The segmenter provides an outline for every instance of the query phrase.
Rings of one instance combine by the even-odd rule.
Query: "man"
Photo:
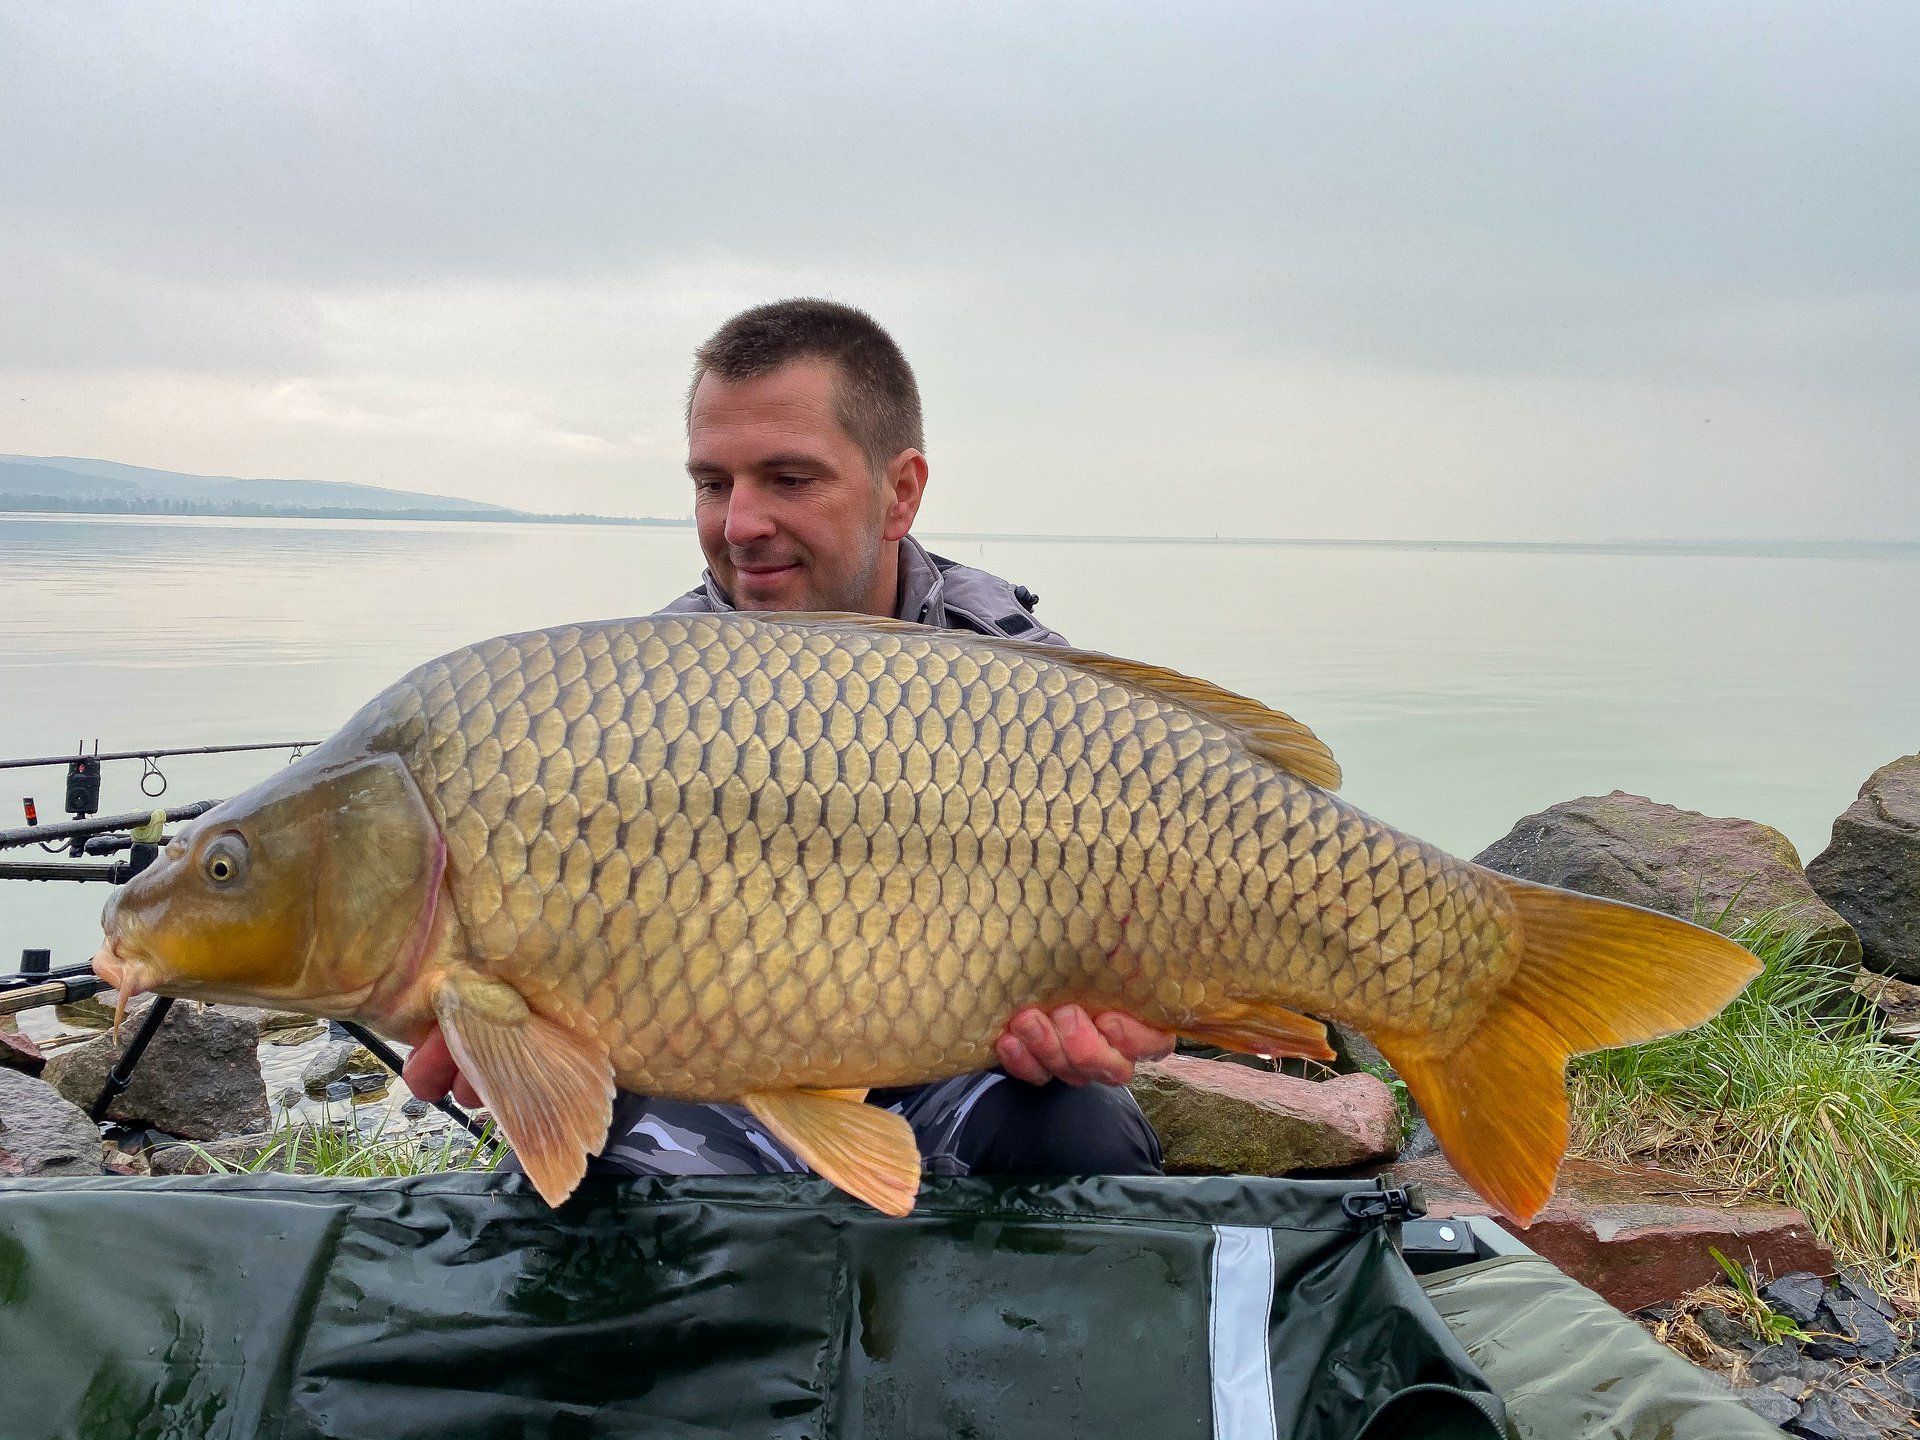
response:
[[[686,416],[698,535],[708,566],[701,585],[666,607],[677,612],[840,610],[1046,643],[1065,643],[1032,616],[1037,597],[994,576],[933,556],[909,536],[928,477],[918,390],[909,365],[891,338],[863,312],[820,300],[790,300],[749,310],[726,323],[698,352]],[[929,1173],[1159,1173],[1158,1143],[1124,1086],[1137,1060],[1167,1053],[1173,1038],[1120,1013],[1091,1016],[1072,1006],[1019,1012],[995,1045],[1002,1069],[869,1096],[910,1121]],[[621,1095],[598,1169],[648,1174],[781,1173],[807,1168],[740,1108]],[[456,1076],[437,1033],[408,1063],[407,1081],[417,1094],[442,1095]]]

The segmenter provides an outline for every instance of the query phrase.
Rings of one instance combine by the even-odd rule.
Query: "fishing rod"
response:
[[[205,800],[157,811],[133,812],[107,817],[96,817],[44,823],[30,823],[25,826],[0,830],[0,849],[83,839],[119,832],[127,832],[151,824],[157,812],[165,824],[198,817],[221,802],[217,800]]]
[[[320,741],[266,742],[105,752],[78,751],[71,754],[4,760],[0,760],[0,770],[22,768],[69,766],[77,762],[133,759],[148,760],[165,758],[286,749],[300,751],[312,748]]]

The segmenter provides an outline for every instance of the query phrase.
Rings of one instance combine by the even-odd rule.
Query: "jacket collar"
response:
[[[910,535],[901,539],[899,552],[900,600],[896,618],[937,626],[945,623],[945,575],[933,556]],[[703,570],[702,588],[710,604],[718,611],[734,611],[738,607],[710,570]]]

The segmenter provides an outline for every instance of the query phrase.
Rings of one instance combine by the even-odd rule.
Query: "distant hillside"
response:
[[[527,512],[461,498],[343,482],[203,476],[85,458],[0,455],[0,509],[43,512],[221,515],[303,518],[370,518],[555,521],[678,526],[686,521]]]

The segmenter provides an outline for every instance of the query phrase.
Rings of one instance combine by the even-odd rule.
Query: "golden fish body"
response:
[[[911,1207],[919,1166],[904,1121],[856,1102],[862,1088],[931,1080],[993,1063],[991,1044],[1025,1004],[1085,1003],[1238,1049],[1331,1058],[1308,1012],[1366,1031],[1407,1078],[1457,1167],[1509,1213],[1530,1216],[1545,1200],[1564,1142],[1567,1053],[1683,1028],[1714,1013],[1754,971],[1736,945],[1670,918],[1513,881],[1448,856],[1353,809],[1329,792],[1339,772],[1324,747],[1292,719],[1183,675],[1096,655],[858,618],[678,615],[570,626],[481,642],[417,669],[368,705],[310,761],[331,787],[323,826],[298,806],[299,782],[283,777],[195,827],[195,846],[248,844],[246,815],[274,804],[378,857],[338,881],[344,907],[372,918],[322,944],[370,955],[388,935],[386,967],[303,984],[336,1007],[417,1039],[430,1014],[549,1199],[564,1197],[604,1138],[612,1086],[674,1097],[741,1101],[822,1173],[889,1210]],[[122,925],[163,987],[157,921]]]
[[[791,1085],[896,1085],[992,1064],[992,1040],[1017,1006],[1079,1000],[1182,1029],[1249,996],[1375,1028],[1442,1031],[1500,974],[1511,911],[1476,873],[1253,754],[1235,735],[1192,707],[1033,649],[996,648],[951,632],[836,627],[753,618],[673,616],[496,638],[423,666],[365,713],[367,745],[402,754],[446,835],[448,888],[471,961],[606,1045],[621,1086],[650,1093],[697,1098]],[[1476,962],[1443,983],[1448,962],[1472,949]]]

